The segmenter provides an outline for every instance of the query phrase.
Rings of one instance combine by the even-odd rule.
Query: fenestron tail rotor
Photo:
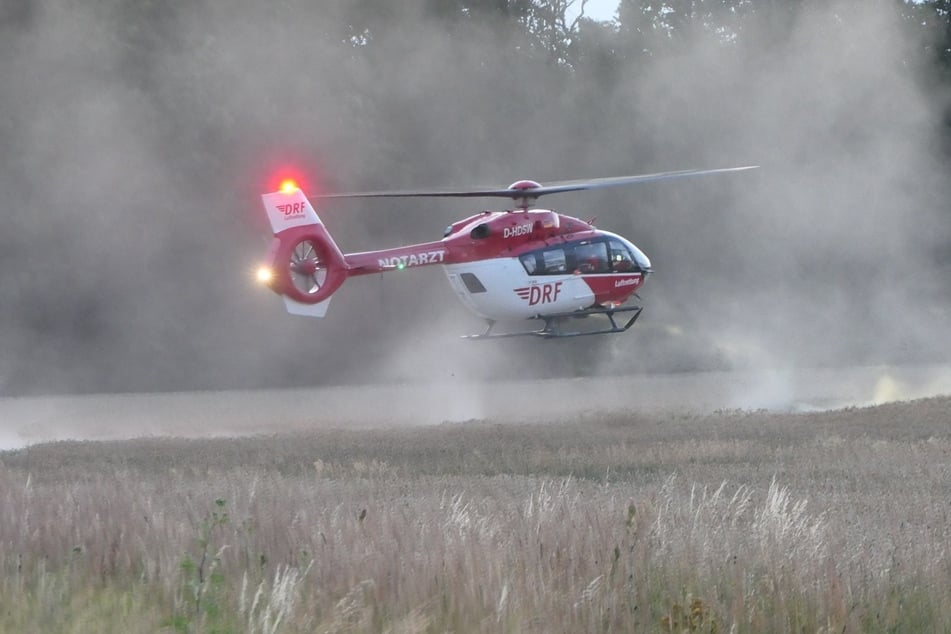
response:
[[[320,291],[326,281],[328,272],[327,265],[323,262],[318,253],[317,246],[313,240],[305,239],[295,245],[290,254],[289,263],[290,282],[302,293],[306,295],[313,295]]]

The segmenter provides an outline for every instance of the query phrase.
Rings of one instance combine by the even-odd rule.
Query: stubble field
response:
[[[949,631],[951,615],[951,398],[933,398],[906,403],[799,414],[730,410],[710,414],[590,413],[570,422],[535,424],[501,419],[429,426],[316,430],[243,438],[59,441],[0,453],[0,632],[467,632],[694,631],[698,632]]]

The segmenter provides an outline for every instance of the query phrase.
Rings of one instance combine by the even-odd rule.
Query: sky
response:
[[[585,7],[585,13],[587,17],[597,21],[612,21],[615,19],[617,10],[619,4],[618,0],[589,0]],[[575,16],[580,8],[581,0],[575,0],[575,6],[569,8],[569,16]]]

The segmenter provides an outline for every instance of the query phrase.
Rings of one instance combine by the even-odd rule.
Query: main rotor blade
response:
[[[395,198],[418,197],[456,197],[461,198],[490,197],[509,198],[514,200],[523,199],[535,199],[543,195],[595,189],[692,176],[743,171],[757,168],[759,166],[743,166],[726,168],[681,170],[639,175],[563,181],[557,181],[547,185],[523,188],[482,188],[455,190],[401,190],[347,193],[316,195],[315,198],[327,199],[338,198]]]
[[[535,189],[516,191],[527,194],[531,197],[540,195],[588,190],[677,178],[710,174],[736,172],[759,168],[758,165],[726,168],[681,170],[639,175],[600,178],[584,180],[558,182]]]
[[[359,198],[396,198],[419,197],[458,197],[462,198],[479,197],[494,197],[517,198],[522,196],[520,190],[504,189],[482,189],[460,190],[392,190],[329,194],[318,194],[311,197],[323,199]]]

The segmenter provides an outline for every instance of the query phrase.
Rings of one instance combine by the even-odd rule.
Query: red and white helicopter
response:
[[[592,224],[551,210],[528,208],[540,196],[698,175],[745,171],[757,166],[675,171],[650,174],[542,184],[522,179],[503,189],[388,191],[321,195],[319,199],[421,197],[495,197],[516,200],[517,209],[493,212],[485,211],[448,225],[441,240],[375,251],[343,254],[304,193],[293,181],[285,181],[278,191],[261,196],[275,237],[263,265],[258,271],[258,279],[284,298],[287,310],[293,314],[324,318],[332,295],[348,277],[442,264],[452,287],[465,306],[488,322],[487,330],[470,338],[486,338],[528,335],[550,338],[623,332],[633,326],[643,307],[627,304],[652,271],[650,260],[639,248],[621,236],[595,228]],[[527,331],[492,333],[495,323],[528,319],[539,320],[542,327]],[[565,330],[565,324],[594,314],[608,318],[594,329]],[[614,316],[624,313],[628,320],[619,323]]]

